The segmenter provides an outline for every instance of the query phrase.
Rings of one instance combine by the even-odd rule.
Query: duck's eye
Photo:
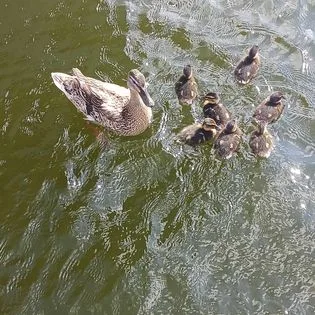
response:
[[[73,90],[73,88],[71,82],[67,81],[65,83],[64,81],[64,86],[65,90],[67,93],[71,93]]]
[[[79,83],[75,80],[67,80],[69,81],[65,81],[64,84],[65,91],[68,93],[72,93],[79,88]]]

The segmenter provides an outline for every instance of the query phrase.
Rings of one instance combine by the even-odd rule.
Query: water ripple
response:
[[[237,0],[212,1],[153,1],[147,0],[135,1],[107,0],[96,3],[66,5],[62,2],[15,9],[9,3],[3,7],[20,21],[11,30],[9,20],[5,20],[2,59],[1,136],[3,150],[0,162],[3,193],[1,204],[3,223],[0,245],[1,275],[5,300],[4,313],[102,313],[175,314],[179,312],[190,314],[237,314],[314,313],[313,270],[315,224],[314,169],[314,40],[313,35],[314,7],[305,1],[267,1],[261,2]],[[137,67],[144,73],[149,83],[149,90],[156,103],[153,124],[147,131],[137,137],[125,138],[108,134],[110,145],[102,150],[98,146],[91,127],[87,127],[62,94],[52,86],[49,71],[66,71],[78,65],[89,75],[124,86],[128,70]],[[195,149],[176,141],[176,135],[181,128],[200,119],[202,115],[199,99],[190,109],[179,105],[173,85],[187,62],[193,66],[201,95],[213,90],[219,92],[222,100],[238,120],[245,133],[239,154],[229,161],[221,161],[215,156],[210,142]],[[269,128],[275,139],[275,148],[269,159],[256,159],[250,152],[248,145],[253,109],[259,102],[277,88],[286,94],[286,107],[281,119]],[[233,67],[253,43],[261,46],[262,66],[258,75],[249,86],[241,87],[234,82]]]

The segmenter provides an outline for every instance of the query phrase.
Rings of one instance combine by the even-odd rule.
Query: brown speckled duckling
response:
[[[241,140],[242,132],[237,125],[236,119],[232,119],[226,124],[225,128],[221,131],[216,140],[214,144],[214,148],[216,152],[220,157],[224,159],[228,159],[232,157],[235,151],[237,150]]]
[[[197,84],[193,76],[192,69],[190,65],[185,65],[183,70],[183,74],[178,80],[175,84],[175,91],[179,100],[180,104],[185,105],[192,105],[193,101],[194,101],[198,94],[198,89]]]
[[[250,137],[249,144],[250,147],[253,153],[257,156],[267,158],[269,157],[271,152],[273,149],[273,139],[271,135],[268,131],[267,128],[267,124],[264,122],[258,122],[257,127],[257,129],[253,131]]]
[[[52,73],[52,78],[55,84],[77,108],[80,111],[85,115],[88,120],[103,126],[119,135],[132,136],[142,133],[150,125],[152,118],[152,112],[151,108],[154,104],[147,90],[145,77],[139,70],[134,69],[129,72],[127,82],[128,89],[120,86],[84,76],[79,69],[73,68],[73,75],[61,73]]]
[[[187,143],[185,144],[193,145],[197,145],[210,140],[214,139],[217,133],[218,127],[213,119],[209,118],[205,118],[203,122],[201,123],[197,123],[187,126],[179,132],[178,137],[181,141]]]
[[[273,93],[260,104],[256,108],[254,113],[253,116],[256,121],[261,121],[269,124],[274,122],[278,120],[280,117],[284,109],[284,104],[282,103],[282,99],[286,99],[285,98],[282,92],[278,91],[277,91]]]
[[[235,76],[238,83],[242,84],[246,84],[250,82],[252,78],[256,76],[260,66],[259,48],[256,44],[249,50],[249,54],[243,59],[242,59],[236,67],[234,71]]]
[[[231,114],[230,113],[220,101],[220,98],[218,94],[210,92],[204,96],[203,107],[204,118],[205,117],[209,117],[215,120],[216,124],[222,128],[224,127],[231,118]]]

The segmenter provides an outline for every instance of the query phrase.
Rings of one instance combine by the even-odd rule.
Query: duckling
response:
[[[237,120],[233,119],[227,123],[225,127],[220,133],[215,141],[214,146],[214,148],[216,152],[220,157],[224,159],[228,159],[232,157],[235,151],[237,150],[241,140],[242,132],[238,126],[236,121]]]
[[[134,69],[129,72],[127,82],[128,89],[115,84],[105,82],[92,78],[84,76],[79,69],[73,68],[73,75],[61,73],[52,73],[52,78],[55,84],[77,108],[80,111],[85,115],[87,120],[92,121],[110,130],[119,135],[128,136],[134,136],[139,134],[146,130],[150,124],[152,119],[152,112],[151,108],[154,104],[147,90],[145,77],[139,70]]]
[[[197,84],[193,76],[192,69],[190,65],[185,65],[183,70],[183,74],[178,80],[175,84],[175,91],[179,100],[180,104],[185,105],[192,105],[193,101],[194,101],[198,94],[198,89]]]
[[[220,101],[220,98],[218,94],[210,92],[204,96],[203,107],[204,118],[205,117],[209,117],[215,120],[216,124],[221,127],[224,127],[229,120],[231,119],[231,115],[230,113]]]
[[[246,84],[250,82],[252,78],[256,76],[260,66],[259,48],[256,44],[249,50],[249,54],[239,62],[234,71],[235,76],[238,83],[242,84]]]
[[[273,93],[260,104],[256,108],[254,113],[253,116],[256,121],[261,121],[267,123],[272,123],[278,120],[280,117],[284,109],[284,105],[281,100],[285,98],[282,92],[278,91],[277,91]]]
[[[201,123],[197,123],[187,126],[179,132],[178,137],[179,139],[187,144],[194,146],[210,140],[214,139],[217,133],[218,127],[213,119],[209,118],[205,118],[203,122]]]
[[[250,135],[249,145],[253,153],[257,156],[267,158],[269,157],[271,152],[273,149],[273,139],[271,135],[268,131],[266,127],[268,125],[264,122],[258,122],[258,128],[252,132],[251,137]]]

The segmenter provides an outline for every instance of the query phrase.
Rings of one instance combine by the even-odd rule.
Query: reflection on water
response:
[[[2,149],[0,159],[2,225],[0,246],[2,313],[46,313],[60,311],[65,313],[152,314],[313,314],[315,302],[314,291],[314,150],[314,82],[314,30],[315,7],[312,1],[146,1],[120,1],[108,0],[97,4],[84,1],[69,4],[61,1],[38,2],[36,6],[30,6],[21,1],[2,3],[1,98],[0,123]],[[148,78],[150,93],[156,101],[153,126],[139,137],[125,138],[109,135],[110,144],[106,151],[100,149],[91,130],[74,107],[52,84],[50,76],[51,71],[69,72],[72,67],[78,67],[87,75],[124,85],[127,71],[137,66]],[[209,143],[196,149],[177,143],[175,135],[184,126],[201,117],[201,109],[197,104],[191,108],[182,108],[177,101],[173,86],[185,64],[193,65],[201,94],[211,91],[219,92],[224,103],[238,120],[245,134],[238,157],[227,161],[220,161],[214,156]],[[276,147],[268,160],[257,160],[250,154],[248,143],[251,116],[256,105],[274,90],[282,90],[286,95],[286,108],[281,119],[271,127]],[[240,87],[233,81],[233,66],[254,43],[261,47],[262,68],[251,86]]]

